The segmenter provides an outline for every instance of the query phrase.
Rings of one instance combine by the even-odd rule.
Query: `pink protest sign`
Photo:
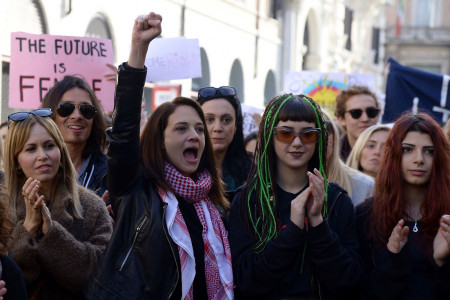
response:
[[[104,75],[112,72],[106,64],[114,64],[114,54],[111,40],[98,38],[48,35],[38,35],[19,32],[11,33],[10,83],[9,88],[9,108],[34,109],[39,107],[44,96],[55,83],[66,75],[75,75],[80,76],[88,82],[106,111],[113,111],[115,82],[106,80]]]

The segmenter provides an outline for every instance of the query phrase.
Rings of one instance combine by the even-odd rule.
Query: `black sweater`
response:
[[[302,230],[290,221],[290,202],[295,198],[296,194],[290,194],[277,187],[277,194],[280,214],[279,219],[282,225],[277,237],[269,242],[262,252],[256,253],[252,250],[255,239],[255,234],[248,218],[244,218],[246,203],[240,196],[241,190],[237,194],[233,202],[229,222],[229,238],[232,255],[236,298],[249,299],[255,298],[264,299],[320,299],[349,299],[353,293],[361,272],[360,262],[357,255],[358,243],[355,222],[354,209],[351,200],[345,191],[335,183],[329,183],[328,188],[328,202],[329,216],[328,220],[315,227],[310,227],[308,231]],[[254,207],[257,195],[253,194],[251,207]],[[306,246],[304,261],[303,254]]]
[[[440,268],[436,265],[431,257],[427,256],[421,237],[421,222],[417,221],[418,232],[414,232],[413,229],[415,222],[407,221],[404,224],[410,227],[410,231],[407,243],[397,255],[391,252],[385,247],[382,249],[374,249],[371,242],[368,237],[370,230],[370,218],[372,207],[372,198],[356,207],[356,216],[358,232],[358,236],[360,243],[360,254],[363,260],[363,266],[364,270],[360,285],[360,299],[421,299],[450,299],[450,262],[449,260]],[[429,245],[431,250],[433,245]]]
[[[21,270],[9,256],[0,256],[1,266],[2,266],[1,275],[1,280],[5,281],[5,286],[7,291],[3,298],[3,299],[8,300],[8,299],[15,300],[24,300],[28,299],[27,295],[27,291],[22,274]]]

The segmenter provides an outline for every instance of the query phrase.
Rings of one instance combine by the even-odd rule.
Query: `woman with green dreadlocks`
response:
[[[295,96],[290,94],[276,97],[267,105],[260,126],[256,154],[256,160],[251,169],[248,182],[236,195],[232,207],[229,222],[229,238],[232,255],[235,289],[235,297],[240,298],[279,299],[338,299],[351,297],[361,273],[361,268],[357,254],[358,244],[353,204],[344,189],[333,183],[326,184],[326,156],[327,134],[325,121],[320,108],[312,99],[303,95]]]

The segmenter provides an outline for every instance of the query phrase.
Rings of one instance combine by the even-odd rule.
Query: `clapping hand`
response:
[[[40,182],[30,177],[25,183],[22,189],[22,194],[24,197],[26,212],[25,220],[23,225],[28,232],[34,237],[42,223],[42,219],[41,208],[43,202],[44,196],[37,194],[40,186]]]
[[[291,202],[291,216],[290,218],[292,222],[302,229],[304,228],[305,208],[307,209],[307,214],[309,223],[314,227],[318,225],[323,222],[322,209],[325,197],[324,184],[324,179],[318,170],[314,168],[314,173],[308,172],[309,182],[309,187],[307,188],[295,198]]]
[[[311,197],[310,187],[308,187],[295,198],[291,201],[291,211],[290,220],[298,227],[302,229],[304,229],[305,217],[305,205],[309,197]]]
[[[3,296],[5,295],[7,291],[6,289],[6,285],[5,281],[1,280],[0,281],[0,300],[3,300]]]
[[[308,220],[311,226],[315,227],[323,222],[322,211],[323,206],[325,198],[324,179],[323,177],[317,169],[314,169],[314,173],[308,172],[309,182],[309,188],[311,196],[312,197],[308,197],[306,204]]]
[[[36,236],[38,229],[41,229],[42,233],[45,234],[47,233],[52,224],[51,215],[49,210],[44,201],[44,196],[38,194],[39,189],[40,185],[40,181],[34,179],[30,177],[25,183],[22,189],[22,193],[24,197],[25,204],[26,210],[26,214],[23,226],[32,236]]]
[[[399,253],[406,243],[408,239],[408,236],[410,231],[409,227],[404,225],[404,221],[405,220],[401,219],[394,228],[389,238],[389,240],[387,246],[388,250],[393,253]]]
[[[445,262],[445,260],[449,257],[450,253],[450,215],[443,215],[440,220],[440,226],[434,240],[433,247],[433,257],[437,265],[441,267]]]

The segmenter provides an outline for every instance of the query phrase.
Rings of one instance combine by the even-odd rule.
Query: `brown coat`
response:
[[[65,188],[58,189],[54,200],[48,201],[53,225],[45,236],[33,239],[23,226],[25,215],[25,206],[23,201],[17,201],[17,222],[13,232],[13,244],[10,255],[22,270],[27,287],[29,298],[36,294],[36,299],[81,299],[81,290],[86,283],[96,264],[98,258],[106,248],[112,233],[111,221],[103,201],[97,195],[79,186],[81,204],[83,208],[83,219],[76,219],[72,217],[69,205],[70,194]]]

